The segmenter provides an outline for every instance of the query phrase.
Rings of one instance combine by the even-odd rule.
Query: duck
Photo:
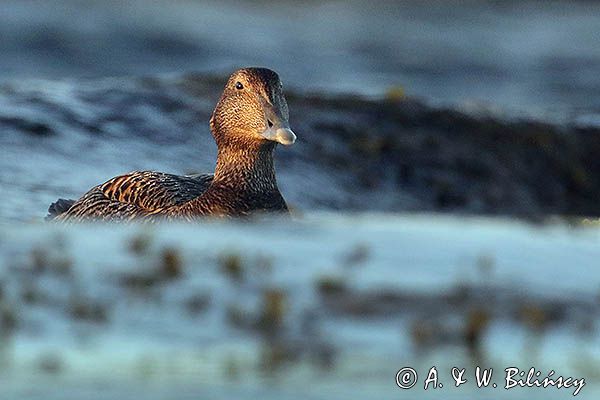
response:
[[[239,69],[230,75],[210,119],[210,130],[218,148],[215,170],[213,174],[180,175],[153,171],[136,171],[115,177],[90,189],[79,200],[59,199],[49,206],[47,220],[59,222],[74,222],[97,221],[123,222],[135,220],[154,221],[179,219],[191,221],[204,217],[240,217],[263,213],[289,213],[289,209],[277,185],[273,156],[274,150],[278,144],[290,147],[296,140],[296,134],[290,129],[288,105],[284,96],[281,81],[277,73],[267,68],[252,67]]]

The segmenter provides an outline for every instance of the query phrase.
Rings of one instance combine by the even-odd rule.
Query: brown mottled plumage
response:
[[[91,220],[116,221],[174,219],[192,220],[204,216],[242,216],[265,211],[287,212],[287,206],[277,187],[272,154],[277,143],[291,145],[296,137],[289,128],[287,105],[278,75],[273,71],[262,68],[244,68],[232,74],[214,111],[210,123],[211,131],[218,146],[218,157],[214,175],[181,176],[151,171],[134,172],[116,177],[93,188],[76,201],[60,199],[50,206],[48,218],[57,221],[73,222]]]

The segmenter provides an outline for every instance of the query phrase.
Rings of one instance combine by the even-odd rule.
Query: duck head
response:
[[[283,94],[281,82],[278,75],[274,71],[264,68],[245,68],[236,71],[230,76],[220,99],[211,118],[211,130],[218,145],[229,143],[235,143],[244,145],[259,144],[271,144],[278,143],[289,146],[295,142],[296,136],[290,128],[288,119],[289,115],[287,103]]]

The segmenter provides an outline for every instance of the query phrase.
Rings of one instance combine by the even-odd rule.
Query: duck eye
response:
[[[244,87],[242,83],[241,82],[237,82],[235,85],[235,88],[239,90],[243,89]]]

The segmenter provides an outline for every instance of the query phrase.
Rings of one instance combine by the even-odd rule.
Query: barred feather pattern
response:
[[[57,216],[54,220],[66,222],[81,222],[91,220],[99,220],[117,222],[128,221],[134,219],[146,219],[150,216],[160,214],[187,202],[201,195],[206,191],[213,179],[213,175],[204,175],[182,176],[151,171],[138,171],[116,177],[91,189],[78,200],[65,212]]]

